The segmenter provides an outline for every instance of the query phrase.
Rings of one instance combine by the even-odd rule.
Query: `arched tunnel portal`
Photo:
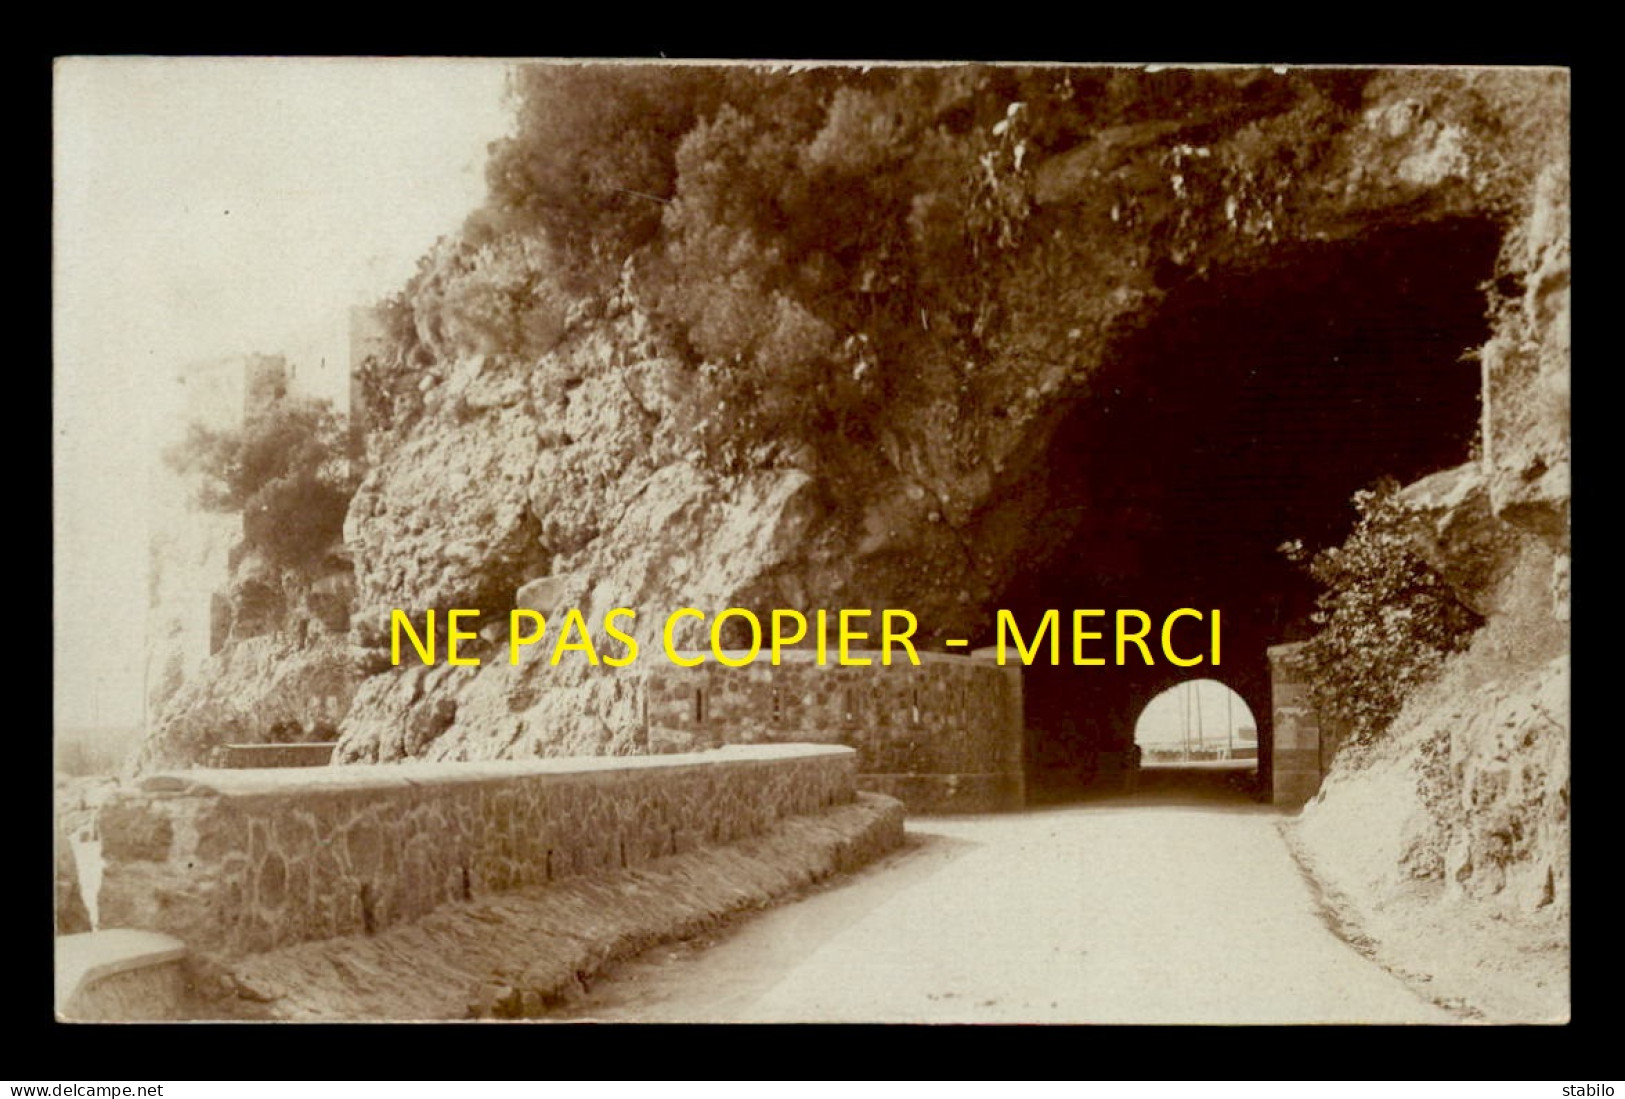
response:
[[[1024,674],[1028,785],[1035,794],[1076,786],[1089,755],[1126,750],[1139,712],[1163,689],[1197,675],[1220,679],[1242,696],[1259,721],[1259,783],[1270,789],[1272,691],[1266,647],[1308,636],[1317,590],[1303,567],[1279,549],[1296,539],[1310,552],[1342,542],[1356,521],[1351,495],[1382,477],[1405,482],[1467,461],[1479,416],[1480,375],[1473,351],[1489,338],[1484,286],[1493,276],[1501,231],[1491,221],[1462,219],[1373,231],[1355,240],[1292,246],[1267,268],[1195,276],[1169,288],[1154,318],[1118,342],[1109,360],[1059,417],[1046,452],[1035,461],[1027,485],[1041,486],[1019,557],[1023,564],[999,597],[1029,637],[1051,607],[1060,611],[1062,663],[1035,662]],[[1220,667],[1173,667],[1155,646],[1150,667],[1130,648],[1125,666],[1112,664],[1111,613],[1124,607],[1145,611],[1157,625],[1182,606],[1223,615]],[[1106,609],[1105,641],[1091,643],[1106,666],[1071,665],[1072,608]],[[1206,630],[1186,619],[1178,635],[1199,652]],[[992,624],[976,644],[994,644]]]

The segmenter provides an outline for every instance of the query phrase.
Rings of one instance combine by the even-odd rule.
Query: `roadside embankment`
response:
[[[819,813],[785,819],[769,834],[662,858],[639,868],[593,875],[444,906],[424,918],[372,936],[352,936],[298,945],[242,958],[225,965],[195,967],[196,1012],[201,1017],[300,1020],[409,1020],[536,1017],[588,988],[605,965],[632,957],[654,945],[693,937],[742,912],[763,908],[840,873],[854,870],[902,843],[904,817],[901,803],[878,795],[858,794],[854,801]]]

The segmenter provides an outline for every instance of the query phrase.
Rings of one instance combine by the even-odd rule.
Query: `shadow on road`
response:
[[[1271,810],[1257,794],[1257,771],[1253,765],[1208,763],[1149,766],[1142,768],[1132,790],[1120,775],[1100,776],[1090,783],[1037,782],[1028,787],[1028,808],[1072,806],[1093,806],[1129,809],[1142,806],[1179,806],[1217,812],[1258,812]]]
[[[832,939],[836,938],[899,893],[921,886],[962,857],[984,846],[982,842],[927,829],[910,829],[902,846],[861,869],[780,897],[765,911],[738,912],[691,938],[658,944],[636,956],[604,965],[586,994],[550,1012],[549,1020],[587,1022],[661,1021],[666,1022],[728,1022]]]

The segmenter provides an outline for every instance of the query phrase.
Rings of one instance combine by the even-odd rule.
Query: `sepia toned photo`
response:
[[[614,60],[61,57],[53,75],[54,1012],[62,1022],[859,1023],[918,1024],[1562,1024],[1570,1021],[1570,75],[1564,68]]]

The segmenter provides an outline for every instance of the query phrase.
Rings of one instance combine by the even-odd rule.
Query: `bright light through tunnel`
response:
[[[1140,748],[1143,767],[1225,764],[1252,769],[1257,767],[1258,722],[1243,698],[1223,683],[1212,679],[1193,679],[1164,690],[1148,703],[1136,722],[1134,740]]]

